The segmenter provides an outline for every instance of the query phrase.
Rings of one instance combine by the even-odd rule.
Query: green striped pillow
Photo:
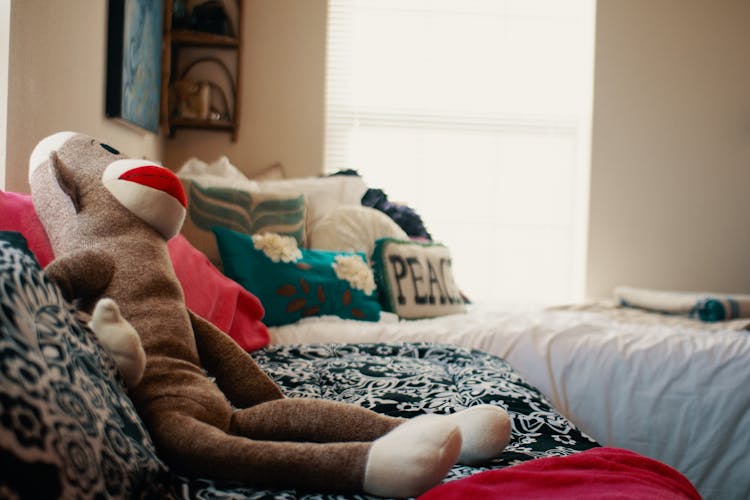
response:
[[[192,245],[204,253],[214,265],[221,268],[221,260],[212,227],[218,226],[249,235],[270,232],[291,236],[302,246],[305,241],[306,204],[304,194],[261,192],[255,192],[224,187],[204,186],[194,180],[182,179],[188,201],[188,209],[182,232]]]

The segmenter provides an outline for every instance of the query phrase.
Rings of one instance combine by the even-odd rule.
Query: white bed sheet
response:
[[[708,330],[688,323],[676,325],[627,321],[596,312],[538,310],[515,312],[492,307],[473,305],[468,313],[408,322],[389,317],[377,323],[366,323],[330,317],[306,319],[298,323],[269,329],[272,344],[305,343],[426,341],[455,344],[488,352],[505,358],[533,385],[540,389],[557,409],[584,431],[603,445],[626,448],[667,463],[686,475],[705,499],[750,499],[750,333],[746,331]]]

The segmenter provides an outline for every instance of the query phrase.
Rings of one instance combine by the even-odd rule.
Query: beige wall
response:
[[[588,296],[606,296],[618,284],[684,290],[708,290],[750,293],[750,231],[748,227],[750,171],[750,2],[739,0],[599,0],[597,16],[590,215],[587,286]]]
[[[107,2],[103,0],[12,0],[11,7],[10,53],[8,92],[8,117],[6,190],[29,192],[26,174],[28,158],[35,144],[43,137],[61,130],[74,130],[106,140],[131,156],[162,160],[162,141],[159,136],[106,118],[104,114],[106,63]]]
[[[284,165],[288,176],[295,177],[322,173],[323,146],[325,69],[326,0],[246,0],[243,24],[243,38],[241,124],[237,143],[232,143],[228,133],[185,130],[177,130],[175,138],[166,140],[165,164],[175,170],[189,157],[194,156],[209,162],[224,154],[246,173],[256,172],[278,161]]]
[[[709,289],[750,293],[750,234],[744,218],[750,211],[750,30],[750,2],[739,0],[602,0],[598,1],[587,285],[588,296],[608,296],[615,285],[624,284],[674,289]],[[323,152],[324,81],[326,0],[245,0],[242,123],[239,141],[232,144],[227,133],[181,131],[163,143],[165,164],[175,169],[190,155],[210,161],[223,153],[249,174],[279,160],[284,163],[290,176],[313,175],[321,171]],[[104,117],[106,2],[102,0],[13,0],[12,11],[6,189],[26,191],[26,160],[38,138],[61,129],[75,129],[105,138],[133,156],[162,157],[161,138],[125,127]]]
[[[9,47],[10,7],[10,0],[0,0],[0,189],[5,189],[5,168],[6,148],[7,126],[7,102],[8,80],[8,74],[5,69],[8,67]]]

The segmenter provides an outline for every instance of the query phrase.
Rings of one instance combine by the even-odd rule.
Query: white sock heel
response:
[[[462,436],[462,447],[458,462],[467,465],[476,465],[497,457],[510,441],[512,426],[511,418],[505,410],[499,407],[491,405],[479,405],[458,412],[445,417],[458,426]]]
[[[363,488],[366,493],[378,496],[404,498],[419,495],[440,482],[455,463],[461,451],[461,434],[457,425],[444,417],[432,415],[421,415],[405,422],[374,442],[369,453]]]

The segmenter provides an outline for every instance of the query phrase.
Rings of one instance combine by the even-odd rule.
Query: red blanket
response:
[[[693,486],[681,473],[662,463],[627,450],[615,448],[601,447],[563,457],[547,457],[526,462],[507,468],[487,471],[441,485],[427,492],[420,500],[485,498],[562,499],[622,499],[645,500],[693,499],[700,500],[700,496]]]

